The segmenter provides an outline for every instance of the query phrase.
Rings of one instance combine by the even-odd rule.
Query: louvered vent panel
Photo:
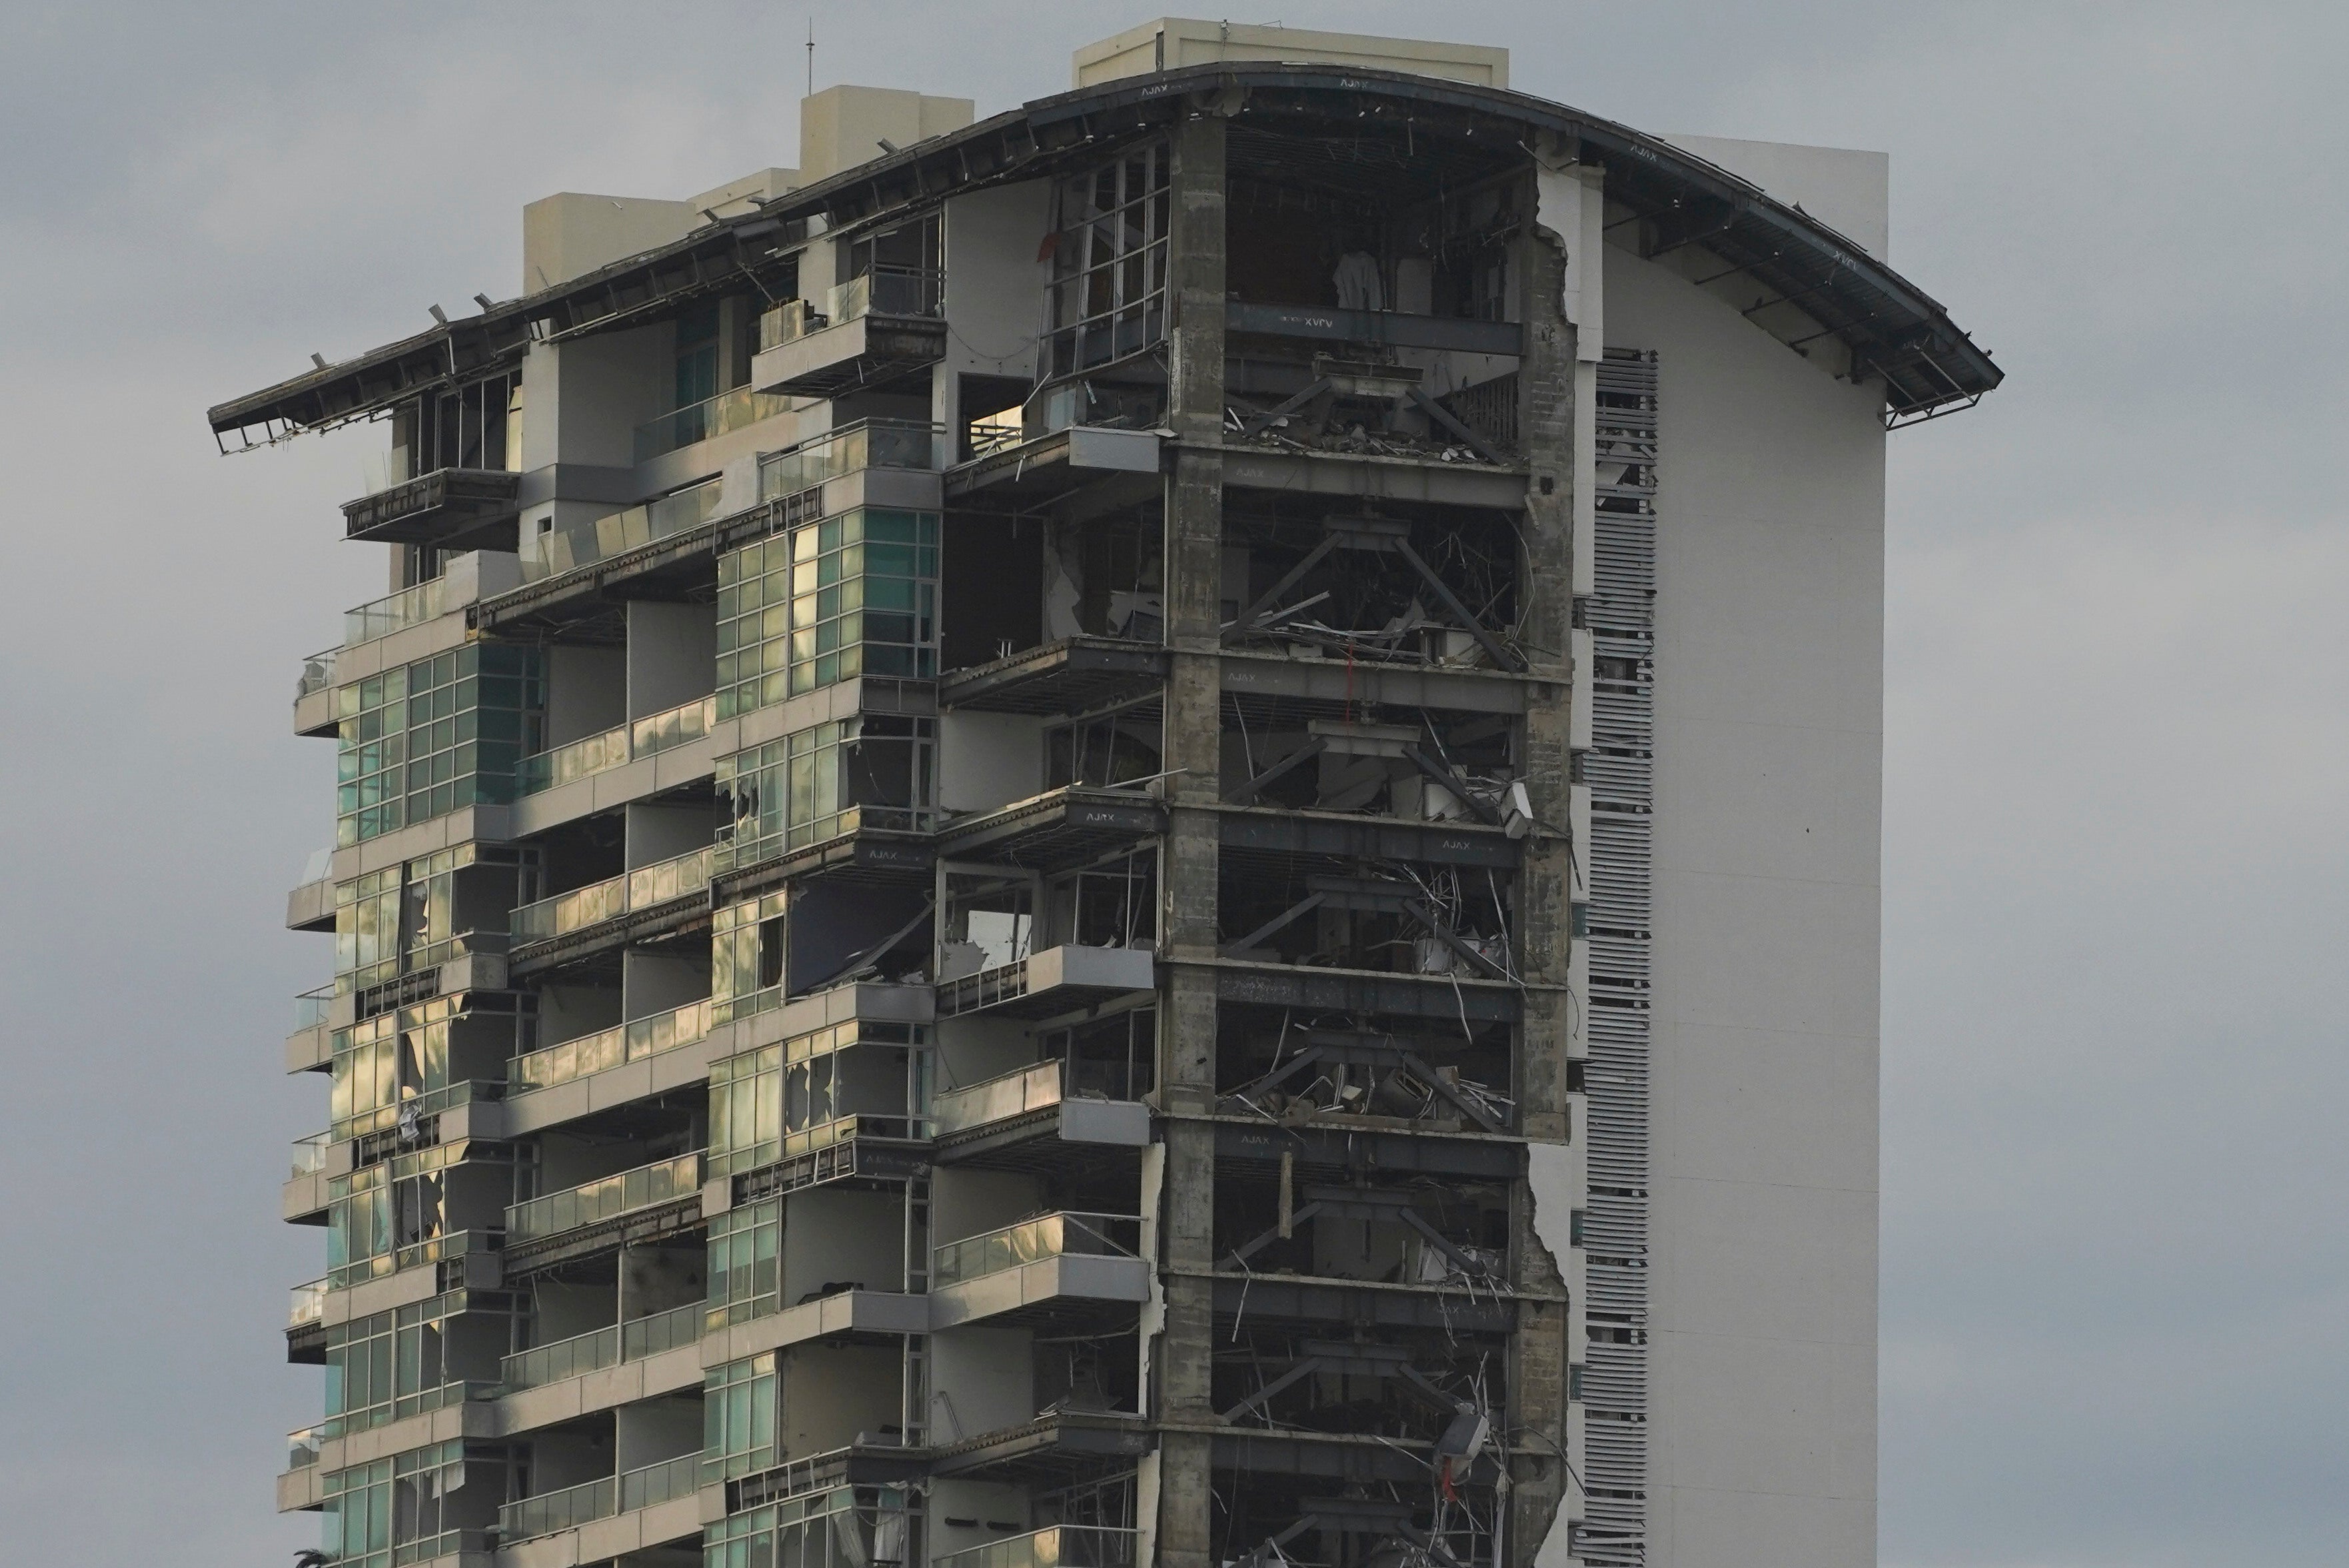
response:
[[[1584,758],[1584,779],[1591,788],[1595,802],[1612,804],[1649,799],[1651,793],[1651,759],[1645,755],[1604,753],[1594,749]]]
[[[1588,1100],[1586,1320],[1608,1337],[1589,1340],[1583,1383],[1587,1513],[1570,1537],[1572,1556],[1599,1568],[1643,1568],[1647,1466],[1649,1086],[1652,827],[1656,459],[1659,454],[1656,356],[1649,351],[1609,350],[1599,371],[1596,593],[1583,603],[1583,624],[1592,632],[1591,749],[1582,758],[1582,778],[1591,787],[1587,1088]]]
[[[1589,857],[1590,925],[1608,932],[1646,933],[1650,907],[1651,823],[1647,814],[1594,809],[1591,814]]]
[[[1641,1346],[1621,1344],[1592,1343],[1588,1347],[1583,1385],[1588,1398],[1621,1409],[1643,1410],[1646,1399],[1645,1357]]]

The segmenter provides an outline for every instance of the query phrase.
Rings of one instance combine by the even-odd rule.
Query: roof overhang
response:
[[[423,391],[487,375],[518,359],[528,345],[652,321],[698,297],[771,283],[818,215],[834,231],[976,188],[1042,176],[1098,149],[1202,112],[1360,120],[1404,116],[1414,138],[1456,139],[1483,150],[1542,144],[1605,169],[1611,228],[1636,222],[1634,251],[1650,258],[1701,253],[1766,292],[1767,304],[1816,324],[1806,335],[1839,341],[1853,378],[1883,377],[1889,422],[1901,423],[1970,404],[2000,383],[2003,374],[1929,294],[1824,223],[1768,196],[1757,186],[1668,142],[1582,111],[1516,92],[1390,72],[1305,63],[1208,65],[1129,77],[1036,101],[843,171],[744,214],[717,221],[668,245],[613,263],[568,282],[211,408],[210,424],[227,450],[372,416]]]

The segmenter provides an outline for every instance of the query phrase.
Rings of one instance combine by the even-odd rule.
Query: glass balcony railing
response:
[[[789,1161],[824,1149],[866,1138],[925,1142],[932,1136],[928,1118],[861,1113],[832,1119],[764,1139],[752,1145],[726,1151],[719,1156],[719,1173],[738,1173],[771,1164]]]
[[[1059,1104],[1063,1098],[1061,1064],[1054,1059],[988,1080],[935,1095],[931,1110],[936,1130],[940,1136],[988,1124],[1035,1109]]]
[[[291,1288],[287,1326],[289,1330],[322,1323],[329,1281],[322,1278]]]
[[[934,469],[946,446],[944,427],[912,422],[874,419],[857,422],[761,459],[760,493],[761,501],[813,489],[828,480],[874,467],[924,471]]]
[[[699,892],[709,884],[714,846],[706,847],[517,909],[512,918],[512,935],[517,942],[542,940],[587,927]]]
[[[909,317],[933,317],[942,314],[945,299],[946,273],[934,269],[876,267],[870,273],[833,285],[826,294],[825,314],[830,325],[841,325],[869,315]]]
[[[385,1105],[367,1108],[335,1121],[328,1134],[319,1135],[332,1140],[345,1140],[389,1130],[426,1116],[435,1115],[457,1106],[502,1098],[505,1085],[495,1080],[463,1080],[437,1088],[409,1095]]]
[[[1138,1256],[1140,1219],[1136,1217],[1071,1212],[1043,1214],[978,1236],[943,1244],[934,1249],[932,1278],[934,1285],[944,1286],[1063,1255]]]
[[[761,314],[759,323],[759,350],[764,353],[833,325],[843,325],[869,315],[906,317],[934,317],[944,313],[945,273],[936,269],[876,268],[872,273],[833,285],[826,292],[823,312],[816,311],[808,300],[791,300]]]
[[[293,1033],[325,1025],[327,1021],[337,988],[331,983],[297,995],[294,1000]]]
[[[1133,1568],[1139,1532],[1132,1529],[1062,1524],[938,1556],[933,1560],[932,1568]]]
[[[521,796],[535,793],[620,766],[631,760],[629,727],[624,726],[580,738],[543,752],[523,757],[516,767],[516,790]]]
[[[333,686],[339,650],[326,650],[305,657],[297,678],[296,700]]]
[[[706,998],[667,1012],[635,1020],[514,1057],[509,1068],[510,1095],[547,1088],[695,1042],[707,1035],[710,1020],[710,1002]]]
[[[330,1131],[315,1134],[294,1142],[292,1146],[291,1177],[295,1179],[322,1172],[326,1169],[327,1150],[336,1140]]]
[[[805,299],[792,299],[768,309],[759,316],[758,351],[763,353],[792,341],[821,326],[823,322]]]
[[[473,954],[503,955],[511,944],[507,930],[467,930],[410,947],[392,958],[338,975],[329,989],[337,994],[364,990],[406,975],[413,975]]]
[[[584,566],[660,539],[696,528],[716,515],[721,489],[719,480],[711,480],[644,504],[595,518],[566,522],[524,539],[520,555],[523,580],[534,582]]]
[[[345,1288],[372,1278],[383,1277],[411,1268],[460,1259],[472,1253],[496,1251],[502,1239],[501,1232],[467,1229],[395,1246],[390,1250],[354,1260],[333,1269],[327,1277],[328,1288]]]
[[[291,1470],[313,1466],[317,1462],[325,1438],[324,1427],[312,1427],[295,1431],[288,1435],[288,1451],[287,1469]]]
[[[656,754],[705,737],[715,721],[715,695],[684,703],[669,710],[633,720],[628,727],[631,758]]]
[[[338,994],[363,990],[407,975],[413,975],[474,954],[502,956],[508,950],[511,940],[507,930],[467,930],[409,948],[394,958],[338,975],[331,988]]]
[[[699,1467],[698,1450],[651,1466],[507,1504],[501,1511],[499,1534],[501,1545],[555,1533],[599,1520],[689,1495],[697,1490]]]
[[[792,400],[784,395],[753,392],[747,385],[677,410],[636,428],[634,437],[634,459],[640,465],[664,454],[750,426],[791,410]]]
[[[512,1240],[535,1239],[554,1235],[698,1192],[702,1181],[703,1154],[699,1150],[640,1167],[513,1205],[507,1210],[507,1233]]]
[[[622,1362],[639,1359],[698,1342],[707,1315],[706,1304],[695,1302],[661,1313],[635,1319],[620,1326]]]
[[[717,705],[714,694],[522,759],[517,766],[517,792],[524,795],[540,792],[706,737],[716,719]]]
[[[456,1380],[329,1418],[317,1429],[322,1437],[329,1439],[367,1430],[401,1419],[475,1400],[493,1399],[504,1391],[502,1384],[481,1380]]]
[[[534,1347],[503,1358],[502,1377],[509,1390],[535,1387],[626,1361],[639,1359],[698,1341],[706,1312],[704,1304],[697,1302],[678,1308]]]
[[[788,851],[793,852],[855,835],[868,829],[898,833],[930,833],[936,830],[939,812],[934,808],[864,804],[846,806],[818,819],[817,830],[810,834],[802,824],[792,824],[788,833],[740,834],[722,840],[716,845],[715,873],[750,867]]]
[[[445,598],[445,579],[434,578],[345,613],[345,645],[354,646],[441,615]]]
[[[620,1358],[620,1329],[617,1324],[537,1346],[502,1358],[502,1375],[507,1387],[517,1390],[536,1387],[616,1365]]]

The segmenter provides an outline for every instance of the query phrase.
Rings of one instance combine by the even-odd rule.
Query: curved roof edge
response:
[[[615,262],[558,285],[214,407],[207,414],[216,437],[263,429],[264,441],[367,417],[427,387],[460,381],[519,355],[529,341],[616,326],[756,275],[775,235],[818,214],[853,221],[967,188],[1040,176],[1088,143],[1169,122],[1206,96],[1240,88],[1247,107],[1279,102],[1306,114],[1324,97],[1350,95],[1413,105],[1413,125],[1440,131],[1418,108],[1467,121],[1495,120],[1569,139],[1607,170],[1606,194],[1643,221],[1636,251],[1649,259],[1695,249],[1716,256],[1729,270],[1702,282],[1743,275],[1778,295],[1744,312],[1750,320],[1772,305],[1817,325],[1787,343],[1833,336],[1847,347],[1850,377],[1884,377],[1888,424],[1907,423],[1973,404],[2004,376],[1930,294],[1825,223],[1769,196],[1756,185],[1660,138],[1532,95],[1400,73],[1332,65],[1237,63],[1192,67],[1127,77],[1040,99],[853,168],[772,201],[756,212],[717,221],[664,247]]]

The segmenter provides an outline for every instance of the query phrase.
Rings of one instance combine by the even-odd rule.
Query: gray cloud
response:
[[[1878,147],[1894,154],[1894,258],[1999,355],[2013,379],[1977,411],[1894,438],[1888,738],[1883,1545],[1901,1568],[2332,1563],[2347,1537],[2349,1243],[2342,1228],[2344,979],[2349,560],[2339,481],[2349,124],[2336,108],[2346,26],[2333,7],[1535,5],[1447,6],[1442,32],[1511,46],[1517,85],[1651,129]],[[367,432],[222,461],[201,426],[207,403],[421,326],[426,304],[518,288],[520,203],[557,188],[674,194],[794,156],[802,9],[741,5],[223,5],[14,8],[0,18],[0,452],[11,521],[0,680],[0,971],[7,975],[0,1148],[6,1339],[0,1350],[0,1511],[12,1560],[227,1563],[277,1560],[312,1527],[269,1514],[275,1432],[314,1418],[317,1375],[279,1364],[281,1288],[320,1267],[320,1235],[272,1224],[282,1147],[324,1117],[316,1085],[274,1083],[285,997],[326,975],[321,941],[273,934],[285,889],[331,824],[327,748],[285,734],[296,659],[335,637],[334,609],[381,593],[376,562],[331,545]],[[817,77],[969,93],[984,111],[1064,87],[1068,48],[1143,15],[1093,5],[825,7]],[[1287,5],[1288,24],[1424,33],[1423,5]]]

